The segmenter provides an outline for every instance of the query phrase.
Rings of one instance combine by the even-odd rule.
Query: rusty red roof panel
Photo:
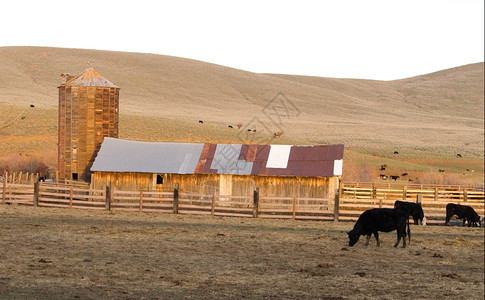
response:
[[[217,173],[217,170],[212,170],[210,169],[214,157],[215,151],[217,145],[215,144],[210,144],[206,143],[203,148],[196,169],[194,173]]]

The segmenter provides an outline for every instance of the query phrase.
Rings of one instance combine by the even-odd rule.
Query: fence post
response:
[[[105,202],[105,209],[106,211],[110,211],[111,209],[111,203],[112,197],[111,184],[109,180],[106,185]]]
[[[344,187],[345,187],[344,182],[339,182],[339,197],[341,198],[343,197]]]
[[[6,203],[6,183],[7,179],[5,178],[4,177],[3,184],[2,200],[3,205],[4,204]]]
[[[405,186],[407,185],[403,186],[403,200],[407,200],[407,186]]]
[[[33,206],[36,207],[38,206],[39,194],[40,182],[38,181],[37,180],[34,184],[34,189],[33,202]]]
[[[178,214],[179,198],[179,184],[177,183],[175,183],[174,192],[173,199],[174,197],[173,204],[173,212],[174,214]]]
[[[256,187],[253,194],[253,216],[254,218],[258,218],[259,208],[259,187]]]
[[[417,194],[417,196],[416,203],[420,205],[422,205],[422,194]]]
[[[437,201],[439,200],[439,196],[438,187],[435,187],[435,193],[434,200]]]
[[[339,216],[339,205],[340,197],[342,193],[344,187],[344,183],[342,182],[337,178],[336,180],[337,180],[338,189],[336,193],[335,192],[334,207],[334,222],[338,222]],[[355,193],[355,190],[354,191]]]
[[[467,202],[468,198],[468,191],[465,187],[465,189],[463,189],[463,201],[466,202]]]
[[[376,199],[377,197],[377,189],[374,183],[372,183],[372,199]]]
[[[293,219],[296,219],[296,211],[297,201],[297,197],[294,197],[293,200]]]

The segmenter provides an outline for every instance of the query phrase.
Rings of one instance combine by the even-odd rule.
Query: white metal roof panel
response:
[[[292,145],[271,145],[266,166],[266,168],[287,168],[288,162],[289,157]]]

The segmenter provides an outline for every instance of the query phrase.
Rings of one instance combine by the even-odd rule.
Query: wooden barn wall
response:
[[[152,190],[153,182],[153,174],[149,173],[119,172],[94,172],[93,179],[91,183],[94,189],[104,189],[109,181],[112,188],[119,190],[126,190],[130,191],[141,190]]]
[[[72,173],[78,173],[79,180],[90,181],[90,172],[89,170],[100,147],[104,137],[118,137],[119,109],[119,88],[97,87],[77,87],[61,86],[59,89],[59,127],[58,140],[59,144],[58,153],[58,179],[72,179]]]
[[[180,188],[184,192],[209,195],[214,193],[222,195],[252,195],[255,188],[259,186],[260,196],[285,197],[324,198],[335,198],[335,192],[338,188],[338,177],[309,178],[299,177],[253,176],[237,175],[201,174],[190,174],[186,175],[176,174],[163,174],[163,185],[156,185],[156,178],[157,174],[143,173],[121,173],[95,172],[93,177],[95,188],[103,188],[109,180],[113,188],[124,190],[173,190],[177,182]]]

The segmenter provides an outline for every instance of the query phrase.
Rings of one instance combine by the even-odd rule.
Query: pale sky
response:
[[[484,0],[396,0],[250,1],[191,1],[187,0],[175,1],[106,1],[100,0],[56,1],[1,0],[0,5],[0,46],[41,46],[106,50],[160,54],[194,59],[258,73],[278,73],[329,77],[389,80],[411,77],[462,65],[484,61]]]

